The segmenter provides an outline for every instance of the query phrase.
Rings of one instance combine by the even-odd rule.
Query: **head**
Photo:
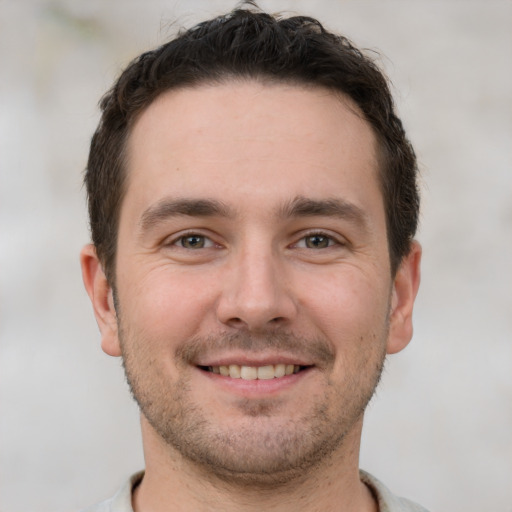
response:
[[[419,211],[416,157],[395,111],[387,80],[374,62],[345,38],[328,32],[317,20],[307,17],[278,18],[255,10],[238,10],[202,23],[180,34],[173,40],[154,50],[143,54],[130,63],[101,102],[102,118],[92,140],[85,180],[87,190],[92,240],[109,281],[115,285],[115,266],[120,210],[126,190],[126,145],[134,123],[155,99],[166,91],[243,79],[251,79],[269,83],[291,84],[325,88],[350,99],[373,130],[378,142],[379,182],[384,201],[391,272],[395,273],[402,258],[408,254],[417,227]]]
[[[293,480],[322,465],[326,459],[356,462],[363,413],[380,377],[385,354],[399,351],[410,341],[412,308],[419,281],[419,247],[412,240],[418,216],[414,156],[393,108],[386,82],[375,66],[345,39],[327,33],[317,21],[307,18],[277,19],[259,12],[240,10],[200,25],[132,63],[102,102],[103,118],[93,140],[87,178],[94,247],[87,246],[81,255],[84,278],[102,333],[102,348],[110,355],[123,357],[128,382],[141,409],[147,465],[167,453],[172,461],[184,460],[232,482],[271,485]]]

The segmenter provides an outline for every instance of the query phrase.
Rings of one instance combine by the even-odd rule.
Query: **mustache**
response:
[[[181,361],[186,364],[194,364],[200,356],[216,354],[231,350],[242,350],[246,352],[259,353],[272,349],[289,353],[304,358],[322,366],[328,366],[334,361],[335,355],[331,345],[323,338],[310,338],[283,332],[267,333],[260,335],[256,335],[246,332],[238,332],[236,333],[224,333],[193,338],[178,346],[175,353],[177,361]]]

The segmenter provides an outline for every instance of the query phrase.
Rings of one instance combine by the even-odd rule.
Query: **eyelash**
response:
[[[187,233],[181,234],[179,237],[172,239],[168,245],[173,246],[177,246],[183,249],[191,250],[198,249],[210,248],[216,245],[212,239],[206,235],[192,231]],[[202,239],[204,243],[209,245],[206,247],[195,247],[197,248],[185,247],[183,244],[186,239],[190,239],[192,238],[198,238]]]
[[[342,242],[336,237],[329,233],[322,231],[313,231],[305,234],[292,246],[297,247],[301,242],[305,241],[304,242],[305,247],[299,247],[306,249],[326,249],[335,246],[340,246],[347,245]],[[316,237],[326,239],[328,245],[324,247],[307,247],[307,239],[312,239],[310,238]]]
[[[342,246],[347,244],[330,234],[322,231],[313,231],[303,235],[298,241],[291,245],[291,247],[295,247],[303,249],[317,249],[315,250],[326,249],[335,246]],[[216,245],[212,239],[206,235],[192,231],[191,232],[185,233],[174,239],[167,245],[172,246],[177,246],[183,249],[190,250],[208,249]],[[307,239],[310,239],[314,237],[321,238],[327,240],[327,245],[324,247],[307,247]],[[202,239],[204,245],[199,247],[187,247],[183,245],[186,239],[194,238],[194,237]],[[298,246],[304,241],[304,246],[300,247]]]

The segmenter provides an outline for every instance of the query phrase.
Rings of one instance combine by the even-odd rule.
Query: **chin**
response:
[[[198,411],[193,425],[183,425],[178,429],[170,425],[162,429],[162,422],[149,419],[154,431],[173,452],[198,469],[207,477],[213,477],[234,485],[270,488],[298,481],[313,468],[323,464],[328,464],[333,455],[342,450],[348,431],[342,425],[358,428],[360,422],[343,420],[335,422],[328,421],[330,428],[326,430],[326,416],[324,408],[319,407],[305,416],[292,419],[288,416],[272,416],[272,405],[264,403],[248,403],[245,415],[232,420],[226,420],[220,423],[213,419],[207,420]]]

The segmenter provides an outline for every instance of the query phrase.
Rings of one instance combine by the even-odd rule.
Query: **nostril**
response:
[[[248,322],[239,317],[233,317],[228,320],[226,324],[233,328],[238,329],[247,329],[250,331],[255,331],[264,330],[270,328],[272,329],[283,326],[286,322],[286,318],[282,316],[271,318],[265,323],[263,322]]]
[[[241,318],[235,317],[228,320],[227,324],[233,327],[239,327],[237,328],[244,327],[246,324]]]

